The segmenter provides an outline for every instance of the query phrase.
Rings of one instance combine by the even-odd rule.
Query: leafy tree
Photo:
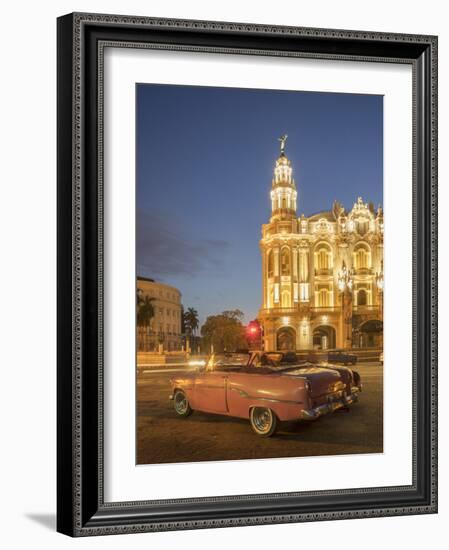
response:
[[[226,310],[222,312],[222,315],[230,319],[236,320],[237,321],[242,322],[244,315],[244,314],[241,310],[237,309],[233,310]]]
[[[237,309],[235,310],[225,311],[218,315],[208,316],[205,322],[201,328],[201,333],[204,345],[209,349],[212,344],[215,352],[230,351],[236,351],[237,349],[247,347],[245,337],[245,331],[242,323],[243,313]]]

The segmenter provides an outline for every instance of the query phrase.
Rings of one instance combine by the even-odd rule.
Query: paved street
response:
[[[272,438],[260,438],[253,433],[247,420],[196,412],[186,419],[179,418],[174,411],[172,402],[168,398],[170,391],[169,378],[184,367],[140,368],[137,382],[137,422],[138,426],[137,449],[137,460],[138,464],[185,462],[211,460],[245,459],[382,452],[383,442],[382,396],[383,392],[383,368],[377,363],[361,363],[356,367],[362,377],[363,389],[358,403],[351,407],[350,411],[339,411],[308,423],[284,423]]]

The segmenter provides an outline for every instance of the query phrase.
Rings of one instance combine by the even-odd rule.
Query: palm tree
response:
[[[199,326],[199,316],[197,310],[191,307],[189,307],[183,314],[184,324],[187,336],[190,337],[194,336]]]
[[[142,296],[142,293],[137,292],[137,327],[145,329],[150,326],[152,318],[154,317],[155,313],[153,304],[154,298],[147,296],[148,295]],[[146,332],[144,329],[144,333]]]
[[[198,330],[199,322],[199,316],[197,310],[191,307],[189,307],[186,312],[188,320],[188,324],[190,328],[192,333],[196,333],[197,328]]]

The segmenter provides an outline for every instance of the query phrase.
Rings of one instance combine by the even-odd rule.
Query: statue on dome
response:
[[[286,143],[288,136],[286,133],[279,138],[278,139],[281,145],[280,146],[281,154],[284,154],[285,148]]]

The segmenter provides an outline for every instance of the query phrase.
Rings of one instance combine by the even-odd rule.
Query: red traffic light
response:
[[[249,323],[248,324],[246,328],[247,334],[252,337],[258,337],[261,333],[261,327],[258,321],[254,320]]]

